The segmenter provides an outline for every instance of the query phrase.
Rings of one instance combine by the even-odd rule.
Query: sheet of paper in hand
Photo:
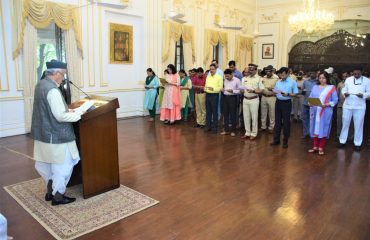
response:
[[[165,78],[159,78],[160,81],[162,85],[164,85],[168,83]]]
[[[308,98],[308,103],[312,106],[317,106],[321,107],[323,106],[321,102],[320,98]]]
[[[278,95],[276,96],[282,96],[282,91],[278,89],[273,89],[272,91]]]
[[[74,108],[74,112],[82,114],[85,112],[87,112],[88,109],[94,105],[94,102],[92,101],[87,101],[84,103],[79,107],[75,109]]]

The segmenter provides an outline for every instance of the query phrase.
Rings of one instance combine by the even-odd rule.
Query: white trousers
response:
[[[243,102],[243,114],[245,129],[245,135],[248,136],[256,137],[258,132],[258,118],[259,102],[259,98],[254,98],[256,99],[244,99]]]
[[[363,139],[363,128],[365,113],[366,109],[351,109],[343,108],[342,123],[342,128],[339,140],[341,144],[345,144],[347,140],[349,128],[350,126],[352,117],[353,117],[354,127],[354,145],[357,146],[361,146]]]
[[[73,171],[73,167],[79,162],[80,158],[72,159],[72,156],[67,146],[66,145],[66,150],[65,159],[63,163],[48,163],[36,161],[35,166],[36,170],[41,176],[44,180],[47,185],[49,180],[52,180],[52,186],[53,190],[52,194],[55,195],[57,191],[61,194],[65,194],[66,187],[69,181]]]
[[[7,221],[5,217],[1,214],[0,215],[0,240],[7,240]]]

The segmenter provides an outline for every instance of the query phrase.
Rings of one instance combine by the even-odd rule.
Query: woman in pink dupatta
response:
[[[311,93],[309,97],[312,98],[319,98],[321,102],[322,106],[310,106],[310,134],[313,139],[313,148],[307,151],[311,153],[316,152],[320,155],[324,155],[324,149],[326,142],[327,138],[329,138],[330,134],[333,111],[334,106],[338,103],[338,97],[335,85],[329,85],[329,74],[325,72],[321,72],[319,75],[319,85],[315,85],[312,89]]]
[[[177,120],[181,120],[181,115],[180,92],[180,79],[176,69],[174,65],[170,64],[167,67],[169,74],[166,75],[166,82],[165,86],[160,114],[160,120],[167,124],[173,124]]]

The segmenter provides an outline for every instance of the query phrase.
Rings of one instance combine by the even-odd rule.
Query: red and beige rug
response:
[[[122,184],[120,188],[87,199],[83,199],[82,194],[82,186],[78,185],[67,189],[66,195],[76,197],[76,202],[67,205],[51,206],[51,203],[44,200],[45,190],[45,185],[42,179],[38,178],[33,180],[27,181],[4,187],[7,192],[28,212],[52,235],[59,240],[66,240],[73,239],[108,225],[152,206],[160,202],[124,186]]]

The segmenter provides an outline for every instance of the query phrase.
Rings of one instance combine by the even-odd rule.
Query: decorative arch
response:
[[[365,47],[349,48],[344,45],[344,36],[350,33],[343,30],[340,30],[329,36],[315,42],[305,41],[300,42],[293,46],[289,54],[289,66],[295,70],[302,69],[302,68],[306,70],[314,68],[325,68],[330,66],[335,68],[337,72],[350,70],[353,65],[362,65],[366,69],[370,69],[370,45],[369,34],[365,41]]]

